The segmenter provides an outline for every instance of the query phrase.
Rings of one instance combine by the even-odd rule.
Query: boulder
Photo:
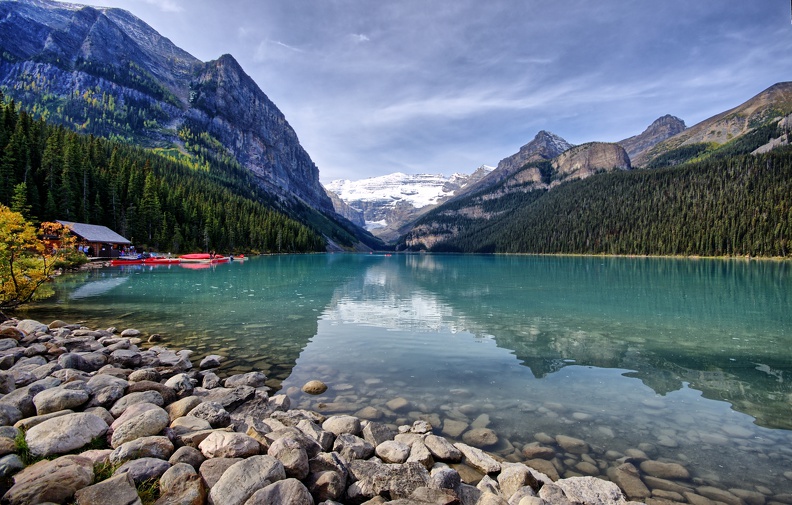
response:
[[[492,430],[488,428],[474,428],[464,433],[462,438],[465,443],[472,446],[481,448],[490,447],[497,444],[498,440],[497,434]]]
[[[110,441],[111,446],[115,449],[127,442],[143,437],[155,436],[161,433],[168,425],[168,415],[161,407],[156,409],[148,410],[127,420],[115,428]]]
[[[87,413],[77,413],[53,418],[43,422],[31,428],[24,436],[32,455],[38,457],[46,457],[70,452],[81,448],[88,444],[94,439],[105,435],[109,428],[103,419],[93,414]]]
[[[212,505],[242,505],[257,491],[271,484],[286,479],[284,466],[274,457],[266,455],[260,455],[251,457],[236,463],[228,468],[209,492],[208,503]]]
[[[687,469],[683,466],[677,463],[667,463],[658,461],[648,460],[640,463],[640,469],[645,473],[651,476],[663,479],[688,479],[690,475]]]
[[[200,361],[199,368],[202,370],[219,367],[221,363],[222,357],[218,355],[208,355]]]
[[[59,387],[45,390],[37,394],[32,398],[38,415],[42,415],[78,407],[86,403],[89,399],[89,395],[86,391],[78,389],[70,389]]]
[[[128,473],[137,486],[138,485],[150,479],[159,478],[170,468],[170,464],[166,461],[155,458],[142,458],[134,460],[130,460],[119,467],[113,475]]]
[[[499,463],[490,456],[478,448],[472,447],[462,443],[453,444],[462,454],[469,465],[486,474],[500,471],[501,467]]]
[[[125,443],[113,450],[109,457],[110,464],[118,465],[130,460],[149,457],[166,460],[174,453],[174,447],[172,443],[167,437],[161,436],[150,436],[139,438]]]
[[[191,410],[187,413],[192,416],[207,420],[213,428],[221,428],[229,425],[231,420],[230,415],[222,406],[221,404],[214,402],[203,402]]]
[[[314,505],[314,501],[309,491],[304,484],[297,479],[293,478],[289,478],[269,485],[255,492],[245,503],[245,505],[261,505],[278,504],[301,505]]]
[[[242,433],[219,431],[215,431],[210,434],[197,446],[204,456],[208,458],[244,458],[259,454],[260,448],[260,444],[255,440],[249,436]]]
[[[431,453],[434,458],[439,461],[450,462],[459,462],[462,458],[462,453],[447,440],[445,438],[429,434],[424,439],[424,443]]]
[[[595,477],[572,477],[556,481],[555,485],[562,489],[567,497],[573,502],[582,503],[595,503],[599,505],[623,505],[626,501],[624,495],[619,487],[615,483],[606,481]]]
[[[227,388],[232,388],[240,386],[249,386],[255,388],[261,387],[265,385],[267,379],[266,375],[261,372],[254,371],[247,373],[230,376],[225,380],[224,385]]]
[[[194,469],[198,470],[206,458],[203,455],[199,450],[193,447],[184,446],[177,449],[167,461],[172,465],[176,465],[179,463],[185,463],[191,465]]]
[[[306,451],[299,441],[291,437],[283,437],[274,441],[268,449],[267,454],[277,459],[284,467],[287,477],[291,477],[299,479],[303,479],[309,474],[309,459]]]
[[[134,482],[128,473],[123,473],[112,477],[96,484],[86,487],[77,491],[74,496],[77,505],[139,505],[142,503],[138,495]]]
[[[359,419],[355,417],[347,415],[340,415],[338,416],[332,416],[326,419],[322,424],[322,429],[337,436],[343,434],[360,435],[362,429],[361,424]]]
[[[190,378],[186,373],[182,373],[173,376],[166,381],[164,385],[172,389],[180,396],[184,396],[192,394],[194,387]]]
[[[312,380],[303,385],[302,391],[308,394],[314,395],[318,395],[324,393],[328,389],[326,384],[321,381],[317,380]]]
[[[588,444],[583,440],[564,435],[558,435],[555,440],[563,450],[572,454],[587,454],[590,449]]]
[[[3,495],[3,503],[10,505],[26,505],[45,502],[64,503],[71,499],[78,490],[88,486],[93,482],[94,476],[93,464],[89,459],[78,456],[71,455],[61,457],[51,461],[43,460],[28,467],[17,474],[14,479],[14,485]]]
[[[358,459],[367,459],[373,455],[375,448],[363,439],[354,435],[347,433],[342,433],[336,437],[333,447],[333,451],[338,452],[341,456],[347,460]]]
[[[112,415],[117,418],[131,405],[138,403],[151,403],[161,407],[164,405],[164,400],[161,394],[156,391],[144,391],[140,392],[133,392],[119,399],[109,410]]]
[[[187,415],[194,408],[201,404],[201,400],[193,395],[173,402],[164,408],[169,415],[171,422],[176,419]]]
[[[396,463],[400,464],[406,462],[410,454],[410,446],[400,442],[389,440],[378,445],[375,449],[375,453],[384,463]]]
[[[200,476],[196,475],[185,475],[169,483],[165,489],[161,488],[161,495],[154,505],[204,505],[206,502],[206,488]]]

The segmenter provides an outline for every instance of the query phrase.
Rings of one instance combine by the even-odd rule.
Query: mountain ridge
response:
[[[193,158],[198,165],[208,166],[215,160],[232,160],[256,175],[257,183],[274,197],[272,201],[279,209],[319,229],[326,235],[346,235],[351,224],[338,215],[319,181],[319,171],[283,114],[231,55],[222,55],[214,61],[202,62],[174,44],[140,19],[125,10],[59,3],[47,0],[19,1],[0,0],[0,87],[7,96],[37,115],[81,133],[93,134],[170,152],[172,156]],[[359,229],[353,233],[357,240],[377,241]]]

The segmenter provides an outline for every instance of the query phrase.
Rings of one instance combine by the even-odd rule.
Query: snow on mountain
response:
[[[418,209],[442,203],[468,184],[476,181],[493,170],[493,167],[482,166],[471,175],[456,173],[448,177],[441,174],[412,174],[396,173],[354,181],[348,180],[335,180],[325,186],[327,190],[335,194],[350,207],[362,213],[366,224],[366,228],[376,234],[378,229],[392,231],[404,224],[406,220],[414,218]]]

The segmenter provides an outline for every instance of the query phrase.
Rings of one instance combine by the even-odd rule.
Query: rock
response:
[[[563,489],[553,483],[542,486],[537,495],[546,503],[556,505],[575,505],[575,503],[567,497]]]
[[[23,413],[16,407],[12,405],[4,404],[0,404],[0,426],[11,426],[23,419]]]
[[[34,320],[29,319],[25,319],[17,322],[16,328],[21,331],[26,335],[34,334],[39,332],[46,333],[49,328],[44,324]]]
[[[410,402],[404,398],[398,397],[400,398],[395,398],[391,400],[386,403],[386,407],[392,411],[396,412],[408,409],[410,406]]]
[[[141,333],[139,330],[130,328],[122,331],[120,335],[125,338],[129,338],[140,337]]]
[[[403,443],[389,440],[378,445],[375,449],[375,453],[384,463],[395,463],[400,464],[406,462],[410,454],[410,446]]]
[[[24,436],[32,455],[38,457],[46,457],[70,452],[83,447],[96,438],[105,435],[109,428],[103,419],[93,414],[87,413],[77,413],[56,417],[43,422],[31,428]]]
[[[203,402],[191,410],[187,413],[192,416],[207,420],[213,428],[221,428],[229,425],[231,420],[230,415],[218,402]]]
[[[520,489],[527,486],[533,487],[534,486],[538,487],[536,480],[527,466],[520,464],[516,464],[503,467],[500,473],[497,477],[498,484],[503,496],[508,498],[515,494]]]
[[[651,476],[663,479],[688,479],[690,475],[687,469],[678,463],[667,463],[656,461],[648,460],[640,463],[640,469],[647,474]]]
[[[463,443],[456,443],[454,445],[463,455],[468,464],[486,474],[494,472],[500,471],[501,465],[490,456],[477,448],[469,446]]]
[[[302,482],[294,478],[289,478],[269,485],[255,492],[245,503],[245,505],[261,505],[278,504],[301,505],[314,505],[314,501],[308,490]]]
[[[84,488],[77,491],[74,496],[77,505],[139,505],[142,503],[138,495],[134,482],[128,473],[115,475],[101,482]]]
[[[184,396],[192,394],[194,387],[190,378],[186,373],[182,373],[173,376],[166,381],[164,385],[172,389],[180,396]]]
[[[620,488],[615,483],[592,477],[573,477],[557,481],[555,485],[561,488],[569,499],[573,502],[584,503],[594,503],[602,505],[623,505],[626,500]]]
[[[431,432],[433,428],[431,424],[424,420],[416,420],[410,428],[410,433],[421,434],[426,434]]]
[[[711,486],[700,486],[695,490],[698,494],[717,502],[725,503],[729,505],[744,505],[741,499],[730,492],[722,489]]]
[[[129,461],[120,466],[113,475],[117,475],[125,473],[129,474],[137,486],[147,480],[161,477],[170,467],[170,464],[166,461],[154,458],[142,458]]]
[[[549,460],[555,458],[555,450],[549,447],[545,447],[540,445],[527,445],[523,447],[521,452],[525,459],[545,459]]]
[[[204,505],[206,502],[206,490],[203,482],[200,476],[187,474],[169,483],[165,489],[161,489],[161,495],[154,505]]]
[[[546,460],[542,459],[536,459],[525,461],[525,465],[543,475],[547,476],[551,482],[557,481],[560,477],[556,468],[551,461]]]
[[[150,381],[155,382],[159,382],[161,378],[160,373],[156,369],[150,368],[144,368],[133,371],[128,377],[128,381],[133,382]]]
[[[249,386],[255,388],[265,386],[267,378],[263,373],[254,371],[249,373],[234,375],[226,379],[223,386],[227,388],[232,388],[240,386]]]
[[[493,446],[498,443],[498,438],[496,434],[493,430],[486,428],[475,428],[464,433],[462,438],[466,444],[481,448]]]
[[[59,387],[45,390],[39,393],[33,397],[33,402],[36,407],[37,414],[42,415],[78,407],[86,403],[89,399],[89,394],[85,391],[77,389],[67,389]]]
[[[244,504],[256,491],[274,483],[285,479],[286,475],[282,464],[272,456],[264,455],[251,457],[236,463],[228,468],[209,492],[208,503],[212,505],[237,505]]]
[[[446,418],[443,423],[442,433],[448,436],[453,438],[457,438],[464,432],[468,429],[468,423],[452,419]]]
[[[200,399],[194,396],[189,396],[176,401],[166,406],[165,409],[169,416],[171,422],[180,417],[186,416],[190,411],[202,403]]]
[[[119,399],[109,410],[112,415],[117,418],[131,405],[138,403],[151,403],[160,407],[164,406],[164,401],[162,395],[156,391],[145,391],[141,392],[133,392]]]
[[[306,451],[297,439],[287,437],[283,437],[274,441],[267,452],[267,454],[279,460],[284,467],[287,477],[292,477],[302,480],[309,474],[309,459]]]
[[[233,411],[239,406],[253,398],[257,391],[252,387],[243,385],[230,388],[216,388],[211,390],[203,399],[204,402],[214,402],[219,404],[228,411]]]
[[[556,436],[556,441],[561,448],[565,451],[572,454],[587,454],[590,449],[588,444],[583,440],[563,435]]]
[[[15,474],[25,468],[25,464],[17,454],[9,454],[0,458],[0,479],[5,479]]]
[[[192,432],[211,430],[211,425],[208,421],[192,416],[186,416],[178,418],[171,423],[170,427],[175,435],[183,435]]]
[[[172,466],[161,476],[159,483],[160,493],[166,493],[173,488],[178,481],[191,476],[198,476],[196,469],[190,465],[185,463],[172,464]]]
[[[430,478],[426,469],[420,463],[406,463],[401,465],[391,464],[381,464],[368,461],[355,461],[350,463],[350,471],[357,480],[347,488],[347,493],[350,498],[358,497],[356,501],[363,497],[371,498],[386,492],[395,500],[408,498],[418,488],[427,486]]]
[[[377,446],[382,443],[389,440],[393,440],[396,432],[386,425],[382,423],[374,422],[367,422],[362,431],[363,438],[373,446]]]
[[[60,411],[38,416],[30,417],[22,419],[14,424],[14,427],[26,431],[39,424],[50,419],[74,413],[72,410],[63,410]],[[103,417],[103,420],[107,421]]]
[[[362,430],[360,420],[355,417],[346,415],[330,416],[322,425],[322,429],[337,436],[343,434],[360,435]]]
[[[327,385],[321,381],[317,380],[311,380],[302,386],[302,391],[308,394],[314,395],[318,395],[324,393],[327,389]]]
[[[347,433],[343,433],[337,436],[333,446],[333,450],[338,453],[344,458],[348,460],[357,459],[367,459],[374,454],[374,447],[363,439],[354,435]]]
[[[323,451],[327,452],[331,449],[335,438],[333,434],[325,431],[313,422],[304,419],[298,422],[297,427],[303,433],[317,442]]]
[[[127,389],[127,395],[142,392],[157,392],[163,397],[163,405],[167,405],[177,400],[177,393],[170,387],[166,386],[166,385],[151,381],[140,381],[136,382],[129,382],[129,385]]]
[[[208,390],[216,388],[221,387],[222,383],[218,375],[212,372],[207,372],[203,374],[202,387]]]
[[[71,455],[61,457],[51,461],[43,460],[28,467],[17,474],[14,479],[14,485],[3,495],[3,503],[10,505],[26,505],[45,502],[64,503],[71,499],[77,491],[91,484],[94,478],[93,464],[89,459],[78,456]]]
[[[341,497],[345,491],[346,485],[346,478],[338,472],[332,471],[322,471],[311,473],[304,481],[316,504],[328,500],[335,500]]]
[[[447,468],[438,468],[432,471],[428,486],[433,489],[449,489],[454,490],[458,488],[461,483],[461,478],[458,472],[451,468],[445,467]]]
[[[174,447],[170,440],[166,437],[160,436],[149,436],[139,438],[125,443],[116,448],[109,456],[110,463],[117,465],[133,459],[148,457],[166,460],[174,453]]]
[[[15,379],[13,374],[8,372],[0,372],[0,394],[7,394],[16,389]]]
[[[168,415],[161,407],[156,409],[148,410],[127,420],[115,428],[110,440],[110,444],[114,449],[119,447],[125,443],[143,437],[154,436],[160,434],[168,425]]]
[[[213,368],[218,368],[221,364],[222,357],[218,355],[209,355],[204,358],[199,364],[199,368],[203,370]]]
[[[429,434],[424,439],[424,443],[435,459],[439,461],[452,462],[459,462],[462,458],[462,453],[448,441],[445,438]]]
[[[637,468],[629,463],[625,463],[616,468],[612,467],[608,469],[608,477],[622,489],[629,499],[634,500],[640,500],[649,497],[651,493],[641,479]]]
[[[110,356],[110,363],[123,368],[128,368],[130,369],[139,367],[142,363],[142,357],[140,352],[126,349],[118,349],[120,350],[113,351]]]
[[[147,411],[160,409],[161,407],[151,403],[136,403],[127,408],[117,419],[113,420],[110,426],[113,431],[119,426],[128,420]]]
[[[198,471],[201,465],[206,459],[200,451],[194,447],[184,446],[177,449],[167,461],[172,465],[176,465],[179,463],[184,463],[188,464]]]
[[[244,458],[259,454],[260,448],[260,444],[255,440],[249,436],[242,433],[218,431],[214,431],[200,443],[198,447],[204,456],[208,458],[213,458],[217,457],[224,458]]]
[[[245,459],[240,458],[212,458],[204,461],[200,466],[198,470],[199,474],[207,489],[212,488],[217,482],[226,470],[235,464]]]

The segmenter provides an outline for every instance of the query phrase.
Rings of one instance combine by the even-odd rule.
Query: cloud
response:
[[[165,12],[183,12],[184,8],[180,4],[180,0],[143,0],[143,2],[156,7]]]
[[[362,34],[351,34],[352,39],[356,42],[358,43],[369,42],[370,38],[366,35],[361,33]]]

